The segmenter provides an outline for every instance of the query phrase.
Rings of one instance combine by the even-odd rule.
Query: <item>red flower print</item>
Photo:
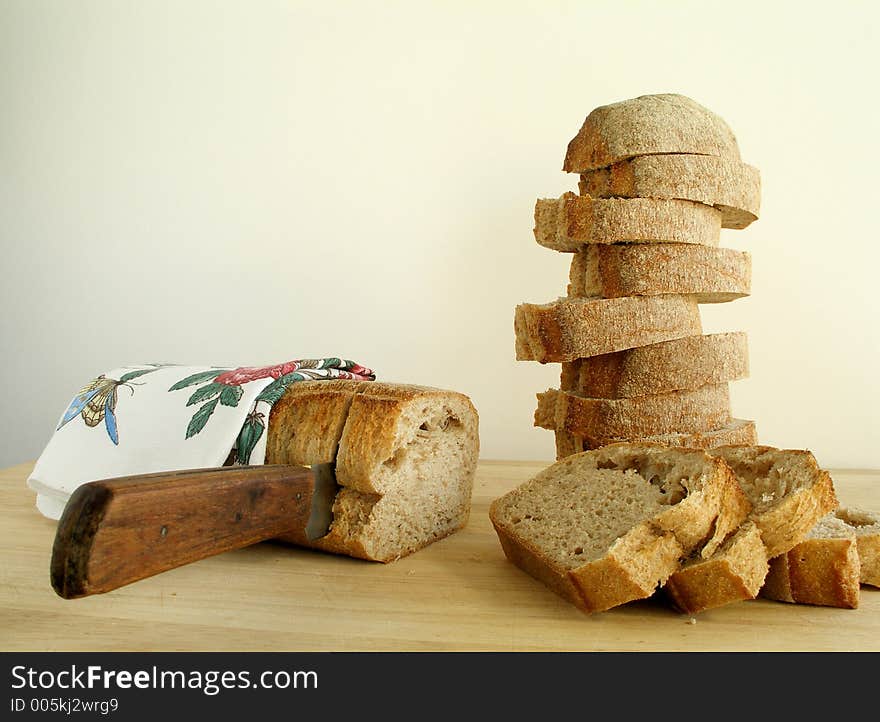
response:
[[[238,386],[256,380],[270,377],[276,379],[296,370],[300,367],[296,361],[292,361],[285,363],[262,367],[241,367],[222,373],[214,379],[215,383],[223,384],[231,386]]]

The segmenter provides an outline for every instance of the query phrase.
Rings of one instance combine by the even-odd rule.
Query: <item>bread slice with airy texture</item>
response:
[[[612,298],[631,296],[674,294],[691,296],[699,303],[718,303],[731,301],[749,295],[751,280],[751,259],[748,253],[731,249],[672,243],[644,245],[620,244],[585,247],[573,255],[567,296]]]
[[[674,449],[648,444],[619,444],[565,458],[491,504],[490,517],[507,558],[519,567],[585,611],[596,612],[651,595],[678,566],[682,557],[699,549],[711,554],[728,532],[743,520],[750,508],[726,464],[699,451]]]
[[[471,492],[479,449],[478,416],[468,397],[458,393],[414,385],[350,381],[317,381],[294,383],[271,411],[267,441],[267,463],[310,464],[335,462],[337,481],[341,486],[333,506],[334,519],[329,534],[313,543],[292,535],[284,540],[376,561],[390,561],[410,553],[465,526],[469,515]]]
[[[550,429],[561,429],[588,439],[592,448],[617,438],[639,438],[673,433],[704,432],[726,426],[731,420],[728,384],[715,384],[698,389],[619,399],[589,398],[554,389],[538,394],[538,407],[535,413],[535,425]]]
[[[569,362],[574,360],[698,334],[702,331],[698,305],[692,298],[671,295],[662,296],[628,297],[611,299],[562,298],[547,304],[521,304],[516,307],[514,325],[516,340],[516,359],[542,362]]]
[[[787,552],[771,559],[768,572],[759,596],[778,601],[853,609],[858,607],[861,572],[856,535],[853,528],[833,513],[829,513],[811,529],[806,539]]]
[[[610,443],[631,442],[657,443],[669,447],[680,447],[700,449],[709,449],[719,446],[731,444],[756,444],[758,440],[755,424],[752,420],[732,419],[726,426],[704,432],[674,433],[650,436],[635,436],[631,438],[606,438],[590,439],[559,428],[555,430],[556,455],[557,460]],[[539,426],[546,426],[543,424],[535,423]]]
[[[741,159],[735,136],[723,119],[690,98],[677,94],[657,94],[637,97],[596,108],[588,115],[579,131],[568,145],[563,167],[565,172],[582,173],[607,166],[634,156],[662,154],[690,154],[714,156],[735,160]]]
[[[734,159],[705,155],[665,154],[638,156],[583,174],[579,183],[579,193],[597,198],[624,197],[631,198],[635,197],[690,200],[714,206],[721,214],[722,228],[743,229],[757,219],[760,208],[761,183],[758,169]]]
[[[597,199],[568,192],[557,199],[540,199],[536,202],[534,235],[539,245],[561,252],[575,252],[589,244],[634,243],[640,244],[671,243],[717,245],[720,237],[721,215],[714,207],[683,200],[664,200],[641,198],[625,199],[619,198]]]
[[[768,571],[768,563],[771,558],[789,551],[804,539],[820,518],[838,505],[830,475],[820,468],[813,455],[806,450],[783,450],[765,446],[728,446],[710,450],[710,454],[723,459],[731,468],[753,508],[749,518],[750,526],[739,530],[729,542],[710,558],[690,560],[667,581],[666,590],[673,603],[682,611],[691,614],[739,600],[756,598]]]
[[[664,393],[672,391],[692,389],[746,378],[749,373],[747,335],[741,331],[688,337],[562,363],[561,389],[585,397],[620,398]]]

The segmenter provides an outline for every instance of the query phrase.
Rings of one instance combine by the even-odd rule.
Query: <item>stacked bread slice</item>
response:
[[[536,242],[550,249],[573,254],[567,296],[546,304],[520,304],[515,312],[516,359],[562,364],[560,386],[539,395],[534,425],[555,431],[557,458],[615,442],[646,440],[673,446],[708,448],[724,445],[757,443],[754,422],[732,418],[727,383],[748,376],[748,355],[745,333],[703,334],[698,304],[727,302],[750,294],[750,254],[718,247],[721,228],[743,229],[758,217],[761,181],[757,170],[741,161],[735,137],[722,118],[682,95],[649,95],[594,109],[569,145],[562,170],[580,174],[580,195],[568,192],[558,199],[538,199],[535,210]]]

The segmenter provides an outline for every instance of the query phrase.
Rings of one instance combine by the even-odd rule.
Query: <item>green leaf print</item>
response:
[[[288,386],[293,382],[303,380],[304,376],[298,372],[291,372],[280,377],[274,381],[268,386],[257,396],[256,401],[263,401],[272,406],[283,396]]]
[[[187,428],[186,435],[187,439],[197,434],[202,430],[215,409],[219,399],[215,398],[202,406],[193,416]]]
[[[125,383],[146,374],[157,370],[157,368],[146,369],[138,370],[126,373],[122,375],[119,379],[120,383]]]
[[[221,391],[219,399],[221,405],[231,407],[236,407],[243,394],[243,389],[239,386],[234,386],[222,385],[226,387]]]
[[[264,426],[261,413],[254,417],[249,417],[243,426],[237,440],[237,459],[239,464],[246,465],[250,463],[250,457],[254,448],[264,432]]]
[[[224,384],[212,383],[204,386],[198,389],[192,394],[187,403],[187,407],[204,401],[220,394],[226,387]]]
[[[195,373],[179,381],[169,388],[169,392],[178,390],[205,382],[205,381],[212,380],[222,373],[228,371],[228,369],[211,369],[211,370]]]

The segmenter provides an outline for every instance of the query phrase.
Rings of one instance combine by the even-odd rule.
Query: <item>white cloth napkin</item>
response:
[[[55,432],[40,456],[26,484],[37,493],[36,506],[44,516],[59,519],[70,495],[79,485],[94,480],[163,471],[215,467],[230,463],[264,464],[268,421],[271,408],[291,383],[307,379],[342,378],[368,380],[376,378],[371,369],[341,358],[296,360],[272,366],[229,369],[208,366],[142,365],[112,369],[88,383],[74,398],[60,418]]]

